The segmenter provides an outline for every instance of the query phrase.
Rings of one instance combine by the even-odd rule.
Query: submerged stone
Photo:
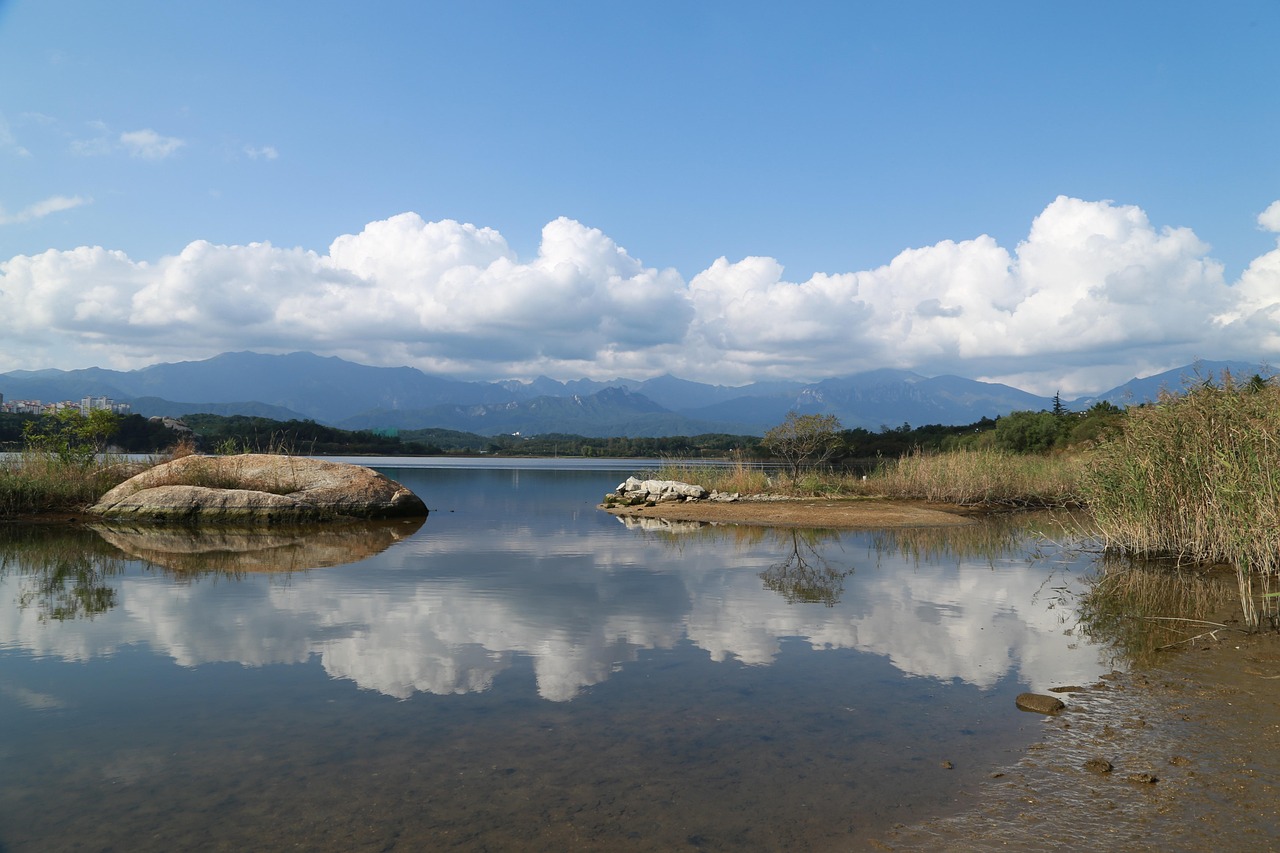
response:
[[[1020,709],[1045,714],[1053,714],[1065,708],[1065,704],[1055,697],[1040,694],[1028,693],[1022,693],[1016,697],[1015,704]]]

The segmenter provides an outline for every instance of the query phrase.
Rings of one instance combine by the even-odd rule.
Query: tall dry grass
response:
[[[1258,624],[1257,600],[1273,608],[1274,597],[1260,597],[1253,592],[1256,578],[1280,575],[1280,388],[1254,382],[1240,389],[1227,374],[1220,387],[1204,383],[1179,396],[1165,395],[1154,405],[1131,409],[1120,433],[1099,446],[1084,491],[1105,544],[1111,550],[1123,554],[1168,556],[1192,562],[1228,562],[1236,567],[1245,621],[1253,628]]]
[[[1086,468],[1086,456],[1069,454],[1048,456],[1009,453],[993,449],[974,449],[943,452],[916,451],[899,459],[887,461],[860,485],[864,492],[899,498],[921,499],[967,505],[1002,505],[1024,507],[1071,507],[1080,505],[1082,478]]]
[[[757,494],[769,492],[775,484],[766,471],[758,466],[754,466],[739,458],[729,465],[710,465],[682,460],[672,459],[664,461],[653,475],[654,479],[673,480],[700,485],[707,489],[730,493]]]
[[[802,470],[795,478],[776,468],[768,470],[738,462],[729,466],[711,466],[677,460],[665,463],[653,476],[701,485],[708,489],[745,494],[773,493],[792,496],[855,497],[882,497],[928,500],[968,505],[1053,508],[1081,505],[1081,481],[1087,465],[1083,455],[1061,455],[1047,456],[1016,454],[992,449],[968,449],[942,452],[918,450],[897,460],[885,460],[867,477],[846,472],[823,469]]]
[[[137,472],[136,468],[113,458],[95,459],[83,463],[65,460],[52,453],[29,450],[0,459],[0,517],[5,517],[80,510],[95,503],[101,495]]]

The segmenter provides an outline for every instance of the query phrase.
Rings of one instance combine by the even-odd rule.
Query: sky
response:
[[[732,386],[769,378],[811,381],[885,367],[1003,382],[1038,393],[1087,394],[1202,358],[1280,362],[1280,2],[819,2],[326,2],[0,0],[0,370],[96,367],[127,369],[236,351],[310,352],[470,379],[674,376]]]

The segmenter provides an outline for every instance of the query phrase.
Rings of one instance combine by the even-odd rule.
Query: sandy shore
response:
[[[698,501],[694,502],[669,502],[650,507],[645,506],[602,508],[615,516],[729,524],[794,527],[854,529],[919,526],[950,526],[974,524],[983,511],[941,503],[861,498],[851,499],[798,498],[763,501],[743,500],[732,502]]]

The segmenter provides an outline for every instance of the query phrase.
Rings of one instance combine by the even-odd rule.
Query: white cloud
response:
[[[79,196],[59,196],[50,197],[33,204],[14,214],[7,214],[0,206],[0,225],[19,223],[41,218],[59,212],[88,204],[92,200]]]
[[[0,152],[8,152],[20,157],[31,157],[30,151],[20,144],[12,132],[9,125],[2,115],[0,115]]]
[[[1280,233],[1280,199],[1271,203],[1257,218],[1260,229],[1276,233]]]
[[[200,358],[228,349],[309,350],[380,364],[405,364],[477,378],[654,375],[667,371],[689,378],[728,383],[775,377],[814,379],[887,366],[1012,381],[1031,390],[1072,394],[1098,390],[1135,375],[1209,357],[1273,358],[1280,347],[1273,318],[1280,312],[1280,256],[1259,257],[1234,285],[1190,228],[1157,227],[1136,206],[1059,197],[1035,218],[1024,241],[1009,249],[986,235],[906,250],[881,267],[787,281],[782,264],[771,258],[720,259],[687,282],[675,270],[647,267],[601,231],[563,217],[545,225],[537,256],[522,261],[494,229],[406,213],[370,223],[359,233],[337,236],[325,254],[263,243],[229,247],[196,240],[174,256],[147,263],[95,246],[0,261],[0,335],[14,342],[0,368],[96,363],[133,366],[173,357]]]
[[[1011,676],[1035,689],[1097,677],[1097,652],[1062,638],[1061,611],[1037,601],[1054,569],[1043,561],[1029,565],[1023,552],[980,558],[908,554],[868,534],[847,534],[816,544],[842,566],[855,568],[836,607],[796,606],[763,586],[759,575],[787,551],[786,539],[741,537],[722,528],[676,540],[644,536],[609,537],[565,528],[554,538],[527,527],[492,536],[480,560],[492,570],[476,573],[422,572],[420,566],[472,566],[477,558],[472,540],[462,536],[416,538],[366,564],[384,580],[355,597],[343,571],[300,571],[284,582],[250,573],[233,585],[207,578],[176,587],[157,575],[130,573],[111,582],[120,603],[95,619],[64,622],[57,632],[46,630],[37,608],[0,608],[0,645],[73,661],[86,661],[141,644],[185,667],[226,660],[249,666],[304,662],[317,654],[327,674],[400,699],[422,692],[446,695],[485,691],[517,657],[531,657],[539,695],[550,701],[569,701],[648,649],[672,649],[686,639],[714,660],[770,666],[787,639],[802,639],[814,649],[851,649],[882,656],[903,673],[947,682],[958,679],[986,690]],[[33,578],[17,573],[0,578],[0,600],[18,600]],[[530,576],[557,590],[553,597],[533,592]]]
[[[277,149],[273,146],[265,146],[257,147],[246,145],[243,149],[245,155],[254,160],[262,159],[269,160],[273,160],[277,159],[279,155]]]
[[[142,129],[136,131],[122,132],[119,137],[119,142],[131,156],[144,159],[157,160],[169,157],[185,144],[183,140],[173,137],[162,136],[152,129]]]

